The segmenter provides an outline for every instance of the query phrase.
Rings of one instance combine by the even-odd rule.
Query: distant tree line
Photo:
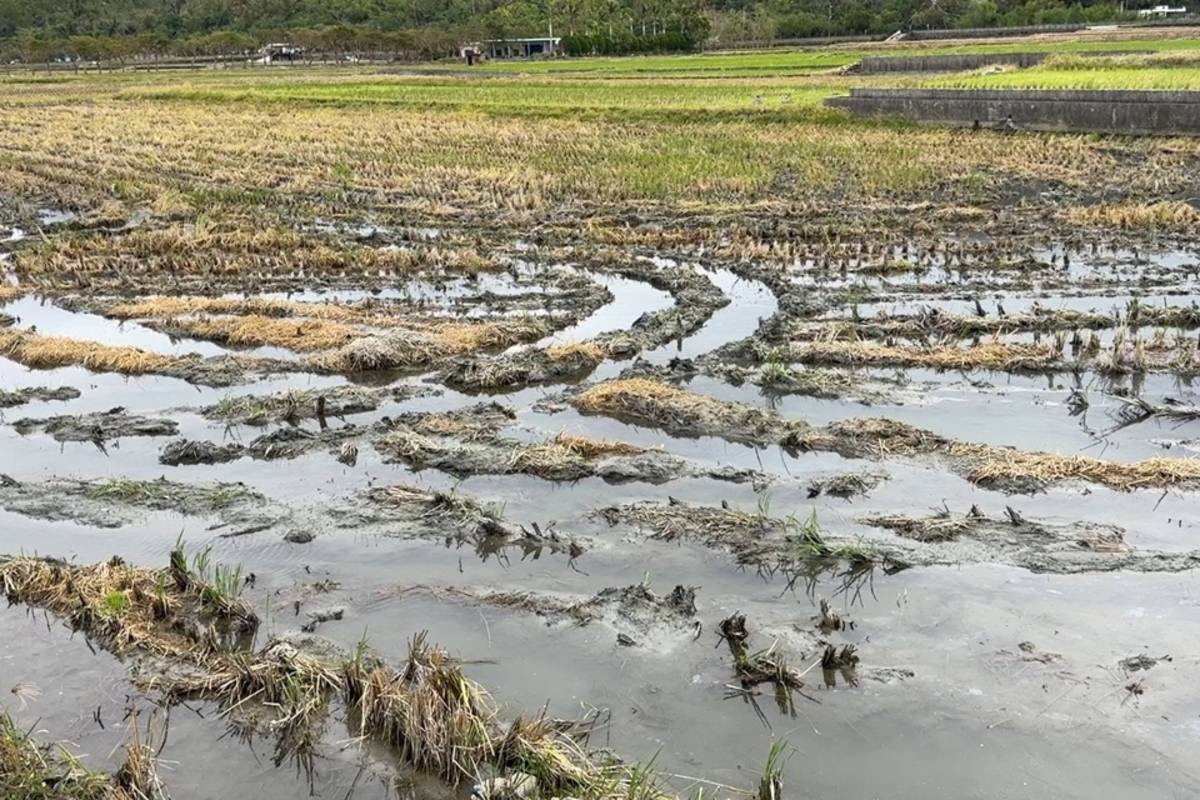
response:
[[[665,53],[693,51],[697,49],[707,27],[699,24],[690,30],[641,35],[624,31],[569,34],[562,38],[562,46],[569,55],[624,55],[651,52]]]
[[[879,34],[934,28],[967,28],[1109,21],[1131,16],[1137,7],[1154,5],[1158,0],[1128,0],[1119,7],[1109,0],[0,0],[0,57],[7,61],[37,62],[65,60],[103,64],[177,56],[233,56],[252,53],[265,42],[292,41],[315,53],[367,54],[414,60],[453,55],[461,43],[491,38],[562,35],[569,53],[625,54],[634,52],[691,50],[702,46],[820,36]]]

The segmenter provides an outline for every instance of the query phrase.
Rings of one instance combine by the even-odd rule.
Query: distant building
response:
[[[1166,17],[1178,15],[1184,15],[1188,12],[1186,7],[1172,7],[1165,5],[1159,5],[1151,8],[1138,10],[1137,14],[1141,18]]]
[[[488,40],[482,44],[482,52],[490,59],[527,58],[548,55],[554,55],[559,52],[561,39],[557,37],[532,37],[524,38]]]
[[[469,66],[482,62],[484,60],[483,45],[479,43],[474,43],[460,47],[460,56],[465,62]]]
[[[277,61],[293,61],[301,59],[305,53],[304,48],[294,44],[286,43],[272,43],[264,45],[259,51],[259,54],[266,63],[271,63]]]

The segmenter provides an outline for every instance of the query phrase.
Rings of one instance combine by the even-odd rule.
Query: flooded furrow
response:
[[[269,369],[235,386],[197,386],[178,378],[59,367],[37,370],[0,358],[0,390],[15,392],[0,429],[0,553],[70,557],[72,564],[172,565],[178,541],[200,549],[192,565],[238,564],[235,593],[257,613],[256,648],[281,635],[352,654],[363,640],[388,664],[404,664],[414,638],[429,630],[501,704],[505,721],[540,707],[556,718],[603,706],[605,743],[630,760],[655,760],[669,791],[684,793],[697,778],[728,794],[754,788],[767,744],[782,737],[803,744],[803,793],[872,796],[894,793],[895,776],[915,760],[927,764],[924,782],[937,786],[1011,785],[1012,766],[1052,795],[1111,791],[1147,799],[1200,790],[1188,761],[1196,742],[1188,644],[1199,632],[1190,612],[1200,517],[1188,487],[1051,479],[1033,489],[988,486],[952,459],[1004,452],[1088,456],[1122,467],[1185,454],[1200,434],[1195,417],[1124,422],[1131,401],[1193,403],[1190,383],[1172,370],[1110,378],[1007,370],[819,366],[788,360],[778,344],[827,325],[846,326],[855,342],[877,326],[980,313],[973,296],[920,294],[952,274],[825,280],[811,259],[772,279],[754,267],[671,256],[611,268],[522,266],[510,273],[216,298],[284,304],[221,311],[233,319],[271,309],[349,325],[354,369]],[[174,797],[232,794],[265,782],[264,796],[463,796],[469,791],[405,769],[387,744],[349,747],[365,723],[338,698],[323,709],[320,735],[306,746],[315,770],[293,769],[269,734],[211,701],[173,710]],[[151,705],[160,699],[106,651],[82,652],[53,617],[0,613],[4,681],[25,687],[16,719],[73,740],[81,751],[111,753],[127,730],[97,723],[121,718],[127,695]],[[300,350],[173,337],[138,322],[26,297],[0,306],[22,329],[169,356],[252,356],[302,364]],[[1182,283],[1174,296],[1013,291],[980,298],[985,317],[1084,312],[1115,318],[1099,330],[1106,348],[1121,329],[1146,338],[1154,328],[1125,322],[1130,307],[1191,310],[1197,296]],[[688,390],[681,406],[659,419],[583,408],[579,397],[620,380]],[[521,339],[477,338],[460,324],[512,327],[516,318],[547,317],[567,295],[572,319]],[[1115,281],[1138,260],[1117,252],[1092,264],[1074,255],[1065,277]],[[937,448],[872,449],[856,441],[889,424]],[[857,304],[778,293],[786,282],[827,292],[867,285],[876,296]],[[729,430],[698,428],[688,415],[712,402],[731,403]],[[823,388],[786,391],[779,371],[819,375]],[[397,366],[409,346],[438,334],[443,349]],[[1062,739],[1083,734],[1090,744],[1063,773]],[[995,342],[1035,345],[1033,330],[1004,330]],[[1155,270],[1184,272],[1194,263],[1183,257],[1151,262]],[[544,368],[557,357],[581,359],[572,372]],[[88,758],[89,767],[116,769],[113,758]],[[753,673],[756,658],[775,668],[775,677]],[[919,337],[882,334],[924,348]],[[932,733],[910,736],[915,718]],[[384,320],[411,326],[396,336]],[[731,641],[746,636],[744,658]]]

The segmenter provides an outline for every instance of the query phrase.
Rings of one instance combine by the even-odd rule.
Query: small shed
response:
[[[521,38],[488,40],[484,44],[484,51],[490,59],[527,58],[540,56],[555,55],[560,51],[561,37],[546,37]]]

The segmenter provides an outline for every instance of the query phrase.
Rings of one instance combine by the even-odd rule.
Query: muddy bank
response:
[[[697,373],[716,378],[733,386],[740,386],[747,383],[757,386],[765,396],[801,395],[819,399],[844,400],[865,405],[888,404],[900,404],[913,401],[920,397],[922,387],[905,378],[891,380],[857,375],[847,371],[819,368],[787,363],[775,352],[766,352],[757,361],[762,365],[756,367],[705,359],[700,362]]]
[[[115,408],[108,411],[79,415],[66,415],[40,419],[22,418],[12,423],[14,429],[22,435],[37,432],[42,432],[61,442],[87,442],[102,443],[132,436],[145,437],[172,436],[178,432],[178,423],[168,419],[127,413],[124,408]]]
[[[315,430],[296,425],[309,411],[317,421],[324,421],[318,414],[324,395],[333,394],[346,405],[342,413],[358,413],[376,409],[385,400],[407,397],[410,386],[372,390],[344,387],[331,391],[287,392],[267,397],[233,398],[204,410],[205,415],[217,419],[227,416],[248,422],[291,413],[292,419],[278,421],[291,423],[259,435],[246,444],[238,442],[217,443],[200,440],[178,440],[164,447],[160,454],[160,463],[173,466],[230,462],[245,457],[268,461],[293,458],[319,451],[335,452],[338,461],[353,466],[357,461],[359,446],[370,442],[386,454],[388,437],[399,428],[401,435],[417,424],[422,430],[463,435],[471,438],[489,436],[515,419],[513,410],[496,404],[482,404],[466,409],[441,413],[405,413],[395,421],[386,416],[368,425],[345,424],[335,428],[325,425]],[[422,396],[424,387],[411,387],[416,396]]]
[[[437,376],[439,381],[457,390],[471,392],[494,391],[521,385],[535,385],[577,380],[589,373],[605,359],[626,359],[646,350],[677,340],[699,329],[716,310],[728,304],[731,300],[697,269],[669,262],[638,262],[637,269],[619,261],[604,267],[615,274],[645,282],[657,289],[668,292],[676,302],[673,308],[648,313],[637,319],[629,329],[607,332],[584,342],[562,342],[542,348],[528,348],[490,358],[460,359],[452,363]]]
[[[1166,553],[1132,548],[1124,541],[1124,531],[1116,527],[1086,523],[1057,523],[1027,520],[1014,510],[1005,520],[989,519],[976,510],[957,515],[948,512],[929,518],[875,516],[863,519],[863,523],[895,532],[897,538],[867,537],[834,533],[822,526],[815,511],[808,517],[773,518],[764,513],[678,503],[645,502],[605,508],[595,513],[609,525],[631,528],[658,540],[689,540],[732,553],[739,563],[797,569],[805,562],[824,562],[829,568],[878,566],[889,572],[912,567],[985,563],[1005,564],[1034,572],[1066,574],[1123,570],[1134,572],[1180,572],[1200,567],[1200,550],[1181,553]]]
[[[683,477],[704,477],[737,483],[750,482],[765,486],[770,477],[756,471],[695,463],[672,455],[664,450],[641,448],[621,442],[596,440],[562,433],[552,439],[530,442],[497,435],[501,426],[515,421],[515,411],[493,404],[481,404],[473,408],[455,412],[405,414],[392,421],[386,434],[375,442],[375,448],[389,460],[400,461],[417,470],[432,468],[459,477],[486,474],[526,474],[553,481],[575,481],[590,477],[599,477],[610,483],[642,482],[660,484]]]
[[[77,366],[96,372],[112,372],[128,375],[158,375],[175,378],[200,386],[223,387],[241,384],[266,375],[287,372],[293,367],[288,361],[235,356],[165,355],[133,347],[105,345],[93,341],[43,335],[31,330],[0,330],[0,356],[32,369],[48,369]]]
[[[869,316],[860,316],[856,305],[851,307],[849,317],[812,320],[794,320],[779,332],[781,341],[808,341],[853,335],[869,339],[886,339],[890,337],[913,339],[940,336],[963,338],[1022,332],[1052,333],[1056,331],[1099,330],[1114,328],[1162,327],[1177,329],[1200,328],[1200,307],[1159,304],[1135,297],[1123,307],[1115,307],[1106,313],[1093,310],[1058,309],[1043,306],[1036,297],[1028,310],[1004,312],[1004,302],[1013,305],[1011,300],[1001,300],[996,308],[987,308],[979,298],[974,299],[975,313],[967,314],[927,307],[913,313],[879,311]]]
[[[447,322],[355,337],[342,346],[310,357],[305,362],[308,369],[325,373],[353,373],[387,370],[424,368],[456,355],[484,353],[537,339],[549,333],[554,327],[547,321],[533,316],[493,322]]]
[[[316,452],[331,452],[338,461],[351,467],[357,463],[359,444],[388,429],[387,421],[361,427],[350,422],[335,428],[328,426],[315,430],[294,426],[279,427],[252,439],[249,443],[229,442],[219,444],[211,441],[180,439],[165,445],[160,452],[159,463],[169,466],[181,466],[226,463],[245,458],[268,461],[293,459]]]
[[[655,380],[635,377],[624,378],[565,393],[564,398],[582,413],[606,414],[627,422],[660,428],[673,435],[686,437],[715,436],[749,444],[776,444],[794,434],[801,435],[809,433],[812,427],[800,421],[789,421],[770,411],[719,400]]]
[[[444,586],[410,586],[387,591],[387,596],[392,597],[420,594],[450,601],[530,613],[543,618],[550,624],[568,624],[582,627],[595,624],[603,625],[613,631],[615,644],[622,647],[646,646],[657,651],[664,651],[699,637],[703,629],[696,613],[695,598],[697,587],[676,586],[669,594],[659,595],[644,584],[606,588],[589,597],[560,593],[525,591],[498,591],[476,587]]]
[[[76,399],[81,396],[80,390],[73,387],[65,386],[56,388],[42,387],[31,387],[10,391],[0,390],[0,409],[14,407],[35,401],[66,401]]]
[[[240,395],[224,399],[216,404],[204,408],[201,412],[206,418],[233,424],[262,425],[284,422],[292,423],[307,419],[338,418],[377,410],[384,402],[401,402],[420,397],[437,396],[441,391],[431,386],[407,385],[377,389],[348,385],[342,385],[325,389],[294,389],[267,395]]]
[[[948,511],[928,517],[893,515],[863,517],[862,523],[894,533],[898,537],[953,552],[954,563],[996,562],[1009,564],[1036,572],[1065,573],[1102,572],[1122,570],[1134,572],[1171,572],[1189,570],[1200,566],[1200,550],[1181,553],[1160,553],[1136,550],[1125,541],[1125,531],[1115,526],[1080,522],[1063,523],[1029,520],[1010,507],[1005,518],[988,518],[973,507],[967,512],[959,515]]]
[[[103,480],[54,479],[35,482],[20,482],[0,474],[0,507],[32,518],[49,521],[70,521],[87,527],[116,528],[136,522],[144,511],[170,511],[188,515],[217,517],[226,525],[265,523],[272,519],[266,498],[241,484],[221,483],[181,483],[164,480],[141,481],[118,478]]]
[[[845,500],[849,500],[859,497],[865,497],[891,477],[887,473],[875,471],[860,471],[840,474],[813,480],[808,485],[808,498],[813,499],[823,495]]]
[[[139,523],[149,511],[170,512],[212,520],[207,529],[214,537],[227,539],[270,532],[293,544],[308,544],[320,533],[424,539],[455,547],[470,546],[481,558],[504,557],[510,552],[534,559],[544,554],[559,555],[572,562],[586,551],[586,540],[557,530],[552,523],[520,525],[507,521],[500,506],[484,504],[457,492],[435,492],[402,485],[378,488],[333,502],[310,505],[283,505],[241,484],[204,482],[184,483],[161,479],[146,481],[125,479],[91,480],[56,479],[22,483],[0,474],[0,508],[35,519],[111,529]]]
[[[212,442],[181,439],[165,445],[160,453],[159,462],[167,466],[178,466],[226,463],[238,460],[246,454],[246,447],[237,443],[219,445]]]
[[[359,735],[392,749],[400,760],[455,785],[485,776],[512,779],[514,763],[541,765],[533,784],[556,794],[583,795],[600,789],[624,791],[634,777],[645,787],[648,774],[619,764],[610,753],[594,753],[586,744],[586,729],[540,717],[521,717],[505,723],[481,686],[464,676],[462,664],[418,634],[411,643],[407,662],[400,671],[373,654],[365,641],[352,653],[312,635],[273,639],[253,650],[240,635],[256,631],[259,617],[239,596],[243,576],[200,558],[191,561],[181,545],[171,552],[170,567],[159,569],[134,568],[116,558],[98,565],[76,566],[49,560],[0,557],[0,578],[10,602],[46,609],[115,653],[139,660],[136,686],[174,701],[210,699],[255,728],[271,731],[283,753],[312,754],[318,746],[333,703],[338,700],[356,712]],[[408,710],[419,707],[427,711],[414,715]]]
[[[1137,337],[1126,340],[1118,336],[1111,347],[1104,347],[1095,336],[1085,342],[1076,335],[1076,342],[1069,357],[1066,335],[1059,336],[1053,341],[1026,344],[1000,342],[960,345],[888,344],[832,341],[807,343],[792,343],[782,354],[783,360],[804,364],[855,366],[860,367],[922,367],[950,371],[983,369],[1007,372],[1129,374],[1163,372],[1186,376],[1200,372],[1200,357],[1193,337],[1164,335],[1146,342]]]
[[[509,549],[525,557],[538,558],[544,553],[563,556],[572,561],[586,551],[586,541],[570,534],[560,532],[551,524],[516,525],[506,520],[501,507],[495,504],[484,504],[457,492],[430,491],[411,486],[397,485],[369,490],[357,501],[333,506],[329,512],[329,529],[440,541],[448,545],[471,546],[482,559],[505,554]]]
[[[782,417],[774,412],[705,396],[667,383],[639,378],[626,378],[566,393],[567,400],[583,413],[603,414],[628,422],[656,427],[676,436],[711,436],[754,445],[777,445],[792,453],[831,452],[853,459],[879,459],[903,457],[934,458],[968,480],[983,487],[1011,493],[1031,493],[1061,482],[1091,482],[1123,490],[1151,488],[1200,488],[1200,459],[1154,458],[1132,463],[1112,462],[1094,458],[1027,451],[958,441],[900,422],[883,418],[850,418],[819,428],[801,420]]]

